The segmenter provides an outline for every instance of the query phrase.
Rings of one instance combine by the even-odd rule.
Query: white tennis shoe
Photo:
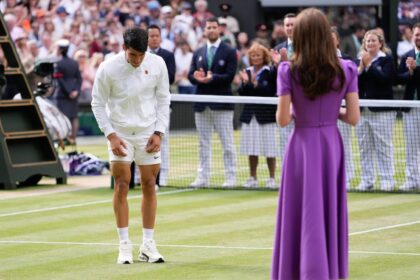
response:
[[[144,241],[140,248],[138,259],[139,261],[153,263],[163,263],[164,259],[162,255],[157,250],[155,241],[153,239],[149,239],[151,240]]]
[[[256,188],[260,185],[259,184],[257,179],[253,177],[250,177],[244,182],[243,187],[248,188]]]
[[[277,189],[278,187],[278,186],[275,179],[274,178],[270,178],[266,180],[265,183],[265,187],[271,189]]]
[[[117,264],[131,264],[133,263],[132,248],[132,244],[130,240],[124,240],[126,241],[121,241],[119,247],[119,253],[117,261]]]

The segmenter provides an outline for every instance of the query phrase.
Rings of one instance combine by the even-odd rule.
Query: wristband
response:
[[[164,135],[165,134],[159,131],[155,131],[152,133],[160,137],[161,139]]]

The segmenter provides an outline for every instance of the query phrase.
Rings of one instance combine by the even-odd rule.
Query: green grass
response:
[[[195,133],[173,134],[170,138],[171,165],[169,183],[176,188],[163,188],[158,199],[159,203],[156,232],[159,249],[168,261],[163,264],[152,264],[138,263],[128,266],[115,265],[117,254],[117,238],[111,201],[112,192],[108,187],[72,192],[0,200],[0,280],[7,279],[160,279],[269,279],[272,244],[278,193],[273,191],[201,189],[181,191],[196,177],[198,140]],[[420,274],[420,196],[413,194],[349,193],[350,238],[350,279],[418,279]],[[141,239],[140,206],[140,189],[130,190],[130,236],[137,245]],[[397,183],[402,183],[404,176],[405,147],[401,137],[402,133],[401,121],[397,121],[394,136],[394,153]],[[224,169],[219,139],[214,134],[212,158],[212,185],[217,186],[223,182]],[[105,144],[78,146],[78,150],[94,154],[107,161],[107,149]],[[248,158],[238,153],[237,160],[238,183],[245,181],[248,176]],[[355,139],[353,143],[356,177],[360,177],[359,157]],[[260,180],[268,177],[265,159],[261,158],[258,172]],[[39,189],[54,190],[54,186],[37,186],[29,188],[35,191]],[[235,131],[235,146],[239,147],[240,133]],[[281,169],[278,161],[277,180]],[[24,192],[28,189],[19,189],[13,192]],[[372,229],[380,229],[372,232],[364,232]],[[359,182],[355,178],[353,186]],[[2,192],[11,192],[0,190],[0,199]]]
[[[170,148],[170,169],[168,182],[169,186],[180,187],[186,187],[194,180],[197,174],[198,160],[198,138],[196,132],[192,132],[178,133],[172,133],[169,138]],[[396,186],[401,185],[405,179],[405,145],[403,135],[403,127],[401,119],[397,119],[394,129],[394,137],[393,141],[394,149],[394,156],[395,178]],[[214,133],[212,141],[212,148],[211,185],[216,186],[221,186],[224,181],[224,168],[222,151],[218,135]],[[237,155],[237,182],[240,186],[249,176],[249,172],[248,157],[240,154],[239,150],[240,144],[240,131],[235,131],[234,135],[234,139]],[[353,130],[352,139],[353,160],[355,169],[355,178],[352,182],[353,187],[357,186],[360,180],[360,157],[357,140]],[[105,144],[101,145],[91,145],[78,147],[79,150],[93,153],[104,160],[108,159],[107,149]],[[265,157],[260,157],[257,171],[260,182],[260,187],[264,187],[264,180],[269,177]],[[278,183],[281,172],[281,162],[279,158],[277,160],[276,177]],[[379,177],[376,181],[379,183]]]
[[[156,232],[156,238],[161,252],[168,261],[163,264],[136,263],[132,265],[116,265],[117,249],[117,239],[111,202],[112,190],[106,187],[73,192],[0,200],[0,279],[168,279],[269,279],[272,246],[277,200],[277,191],[207,190],[180,190],[166,187],[160,191],[159,202]],[[411,194],[351,193],[349,197],[350,234],[350,279],[417,279],[420,272],[420,241],[419,237],[420,227],[420,196]],[[141,228],[139,208],[141,191],[137,188],[130,191],[130,236],[137,245],[141,238]],[[406,223],[414,224],[366,233],[360,233],[367,230]],[[47,208],[45,212],[20,213],[15,212],[28,211]],[[21,245],[6,241],[22,241]],[[64,242],[74,242],[83,244],[68,244]],[[58,209],[64,205],[69,208]]]

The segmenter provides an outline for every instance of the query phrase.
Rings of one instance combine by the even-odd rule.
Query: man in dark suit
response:
[[[162,41],[161,34],[161,30],[159,26],[155,25],[150,25],[148,28],[148,51],[162,57],[165,62],[167,68],[169,80],[169,86],[174,82],[176,69],[175,58],[173,53],[167,50],[160,47]],[[169,144],[168,140],[169,134],[169,123],[166,129],[166,133],[162,140],[161,147],[161,155],[162,159],[159,174],[157,175],[156,184],[160,186],[167,186],[167,179],[169,172]]]
[[[403,118],[406,147],[406,180],[404,184],[398,188],[405,190],[420,189],[420,174],[419,170],[420,162],[420,141],[419,137],[420,133],[420,108],[416,107],[417,108],[404,108]],[[415,47],[402,56],[398,71],[398,78],[400,82],[405,84],[404,100],[420,100],[420,22],[413,25],[413,40]]]
[[[290,13],[286,14],[283,20],[284,28],[288,39],[274,47],[274,50],[278,53],[280,53],[280,61],[284,61],[290,58],[293,52],[293,48],[292,44],[293,38],[293,29],[296,16],[297,15],[293,13]],[[275,62],[279,63],[278,59],[276,59]]]
[[[68,57],[67,53],[70,43],[67,39],[62,39],[58,41],[58,47],[59,55],[61,55],[61,59],[56,64],[56,69],[54,75],[57,79],[58,85],[55,95],[56,102],[58,109],[64,113],[70,120],[72,125],[72,131],[69,140],[75,141],[79,127],[78,116],[79,105],[77,100],[81,89],[82,79],[78,63],[73,59]]]
[[[198,175],[195,181],[190,185],[193,187],[201,187],[210,185],[211,146],[213,127],[219,135],[222,143],[223,155],[225,170],[225,181],[222,187],[232,187],[236,185],[236,157],[235,148],[233,142],[233,104],[225,103],[196,103],[194,106],[196,124],[199,137],[199,160]],[[220,38],[219,23],[216,18],[211,18],[206,21],[205,28],[205,35],[208,40],[206,45],[198,50],[194,53],[188,77],[191,82],[197,86],[196,94],[207,95],[232,95],[231,85],[237,68],[237,58],[235,49],[222,42]]]
[[[357,59],[357,56],[360,50],[361,44],[365,33],[365,29],[360,24],[356,24],[352,26],[353,33],[343,38],[341,42],[341,50],[345,53],[349,55],[353,60]]]

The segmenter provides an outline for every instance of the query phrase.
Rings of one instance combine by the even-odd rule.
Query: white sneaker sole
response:
[[[138,259],[138,260],[142,262],[155,263],[161,263],[165,262],[163,258],[164,257],[159,258],[155,259],[157,258],[151,258],[145,254],[144,253],[140,253]]]
[[[133,260],[117,260],[117,264],[133,264]]]

